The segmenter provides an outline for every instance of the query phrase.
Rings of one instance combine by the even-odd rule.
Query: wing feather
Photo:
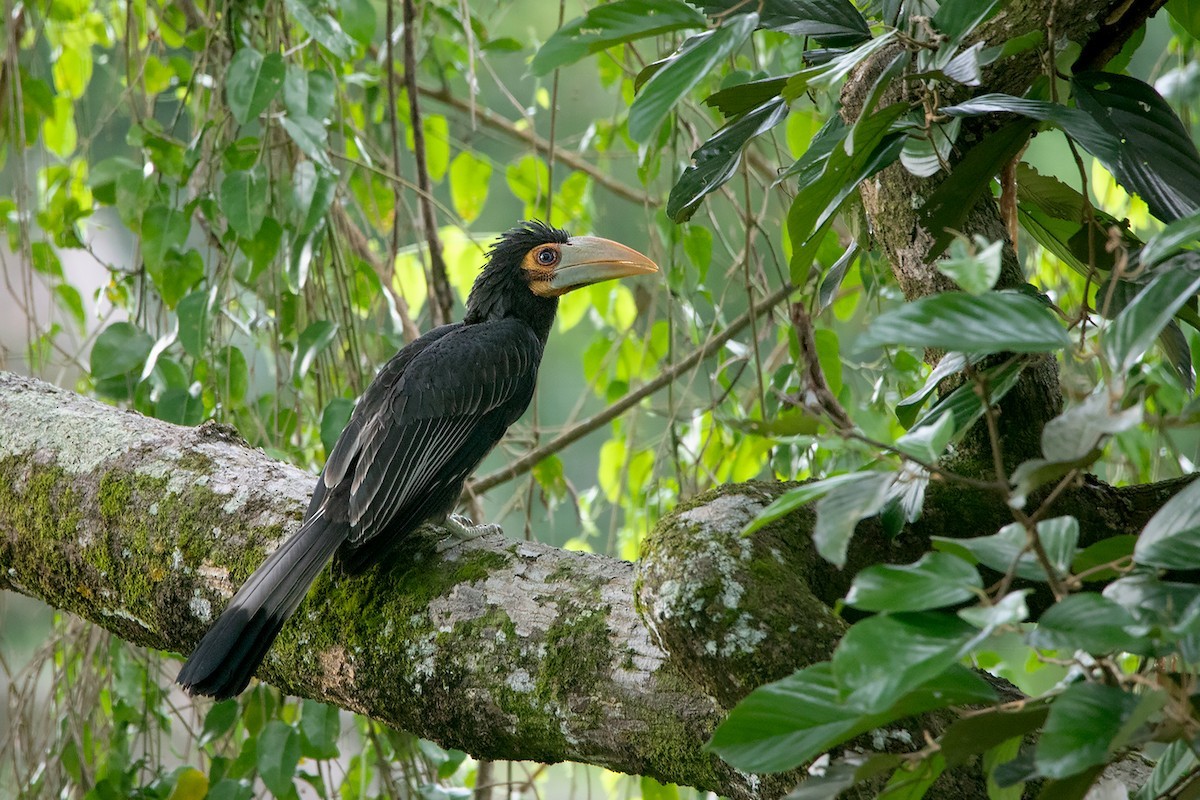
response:
[[[337,466],[349,465],[340,478],[350,480],[350,544],[358,546],[389,527],[395,519],[417,524],[439,509],[430,507],[446,488],[463,480],[528,405],[541,353],[541,342],[526,325],[513,320],[462,327],[439,340],[412,359],[389,388],[386,398],[380,398],[358,424],[353,458],[341,455]]]

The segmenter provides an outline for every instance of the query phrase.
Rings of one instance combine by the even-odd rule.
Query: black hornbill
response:
[[[380,370],[362,397],[326,462],[299,530],[280,545],[247,580],[186,662],[176,680],[190,692],[225,699],[243,691],[288,617],[293,614],[321,569],[336,552],[346,573],[358,573],[379,561],[425,521],[444,521],[458,500],[466,478],[528,407],[560,294],[600,281],[658,271],[651,259],[621,244],[596,237],[577,237],[539,222],[525,222],[504,233],[487,255],[487,263],[471,289],[464,321],[435,328],[404,347]],[[452,517],[450,527],[461,536],[473,533]]]

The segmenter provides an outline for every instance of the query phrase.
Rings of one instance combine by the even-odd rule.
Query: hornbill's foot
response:
[[[466,516],[452,514],[447,517],[443,526],[450,531],[453,536],[442,539],[437,545],[437,552],[443,552],[467,541],[489,534],[502,533],[501,526],[494,524],[476,524]]]

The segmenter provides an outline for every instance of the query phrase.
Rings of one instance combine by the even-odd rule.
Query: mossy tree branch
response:
[[[746,540],[739,530],[788,484],[751,482],[698,497],[664,519],[651,535],[639,565],[492,536],[436,554],[436,529],[416,538],[401,561],[350,579],[328,569],[274,646],[259,676],[290,693],[330,702],[482,757],[550,761],[569,759],[709,789],[734,798],[774,797],[796,782],[796,774],[762,779],[737,773],[701,748],[724,712],[754,686],[830,656],[845,626],[831,611],[858,565],[911,559],[927,548],[930,535],[969,536],[992,532],[1009,514],[999,497],[933,485],[924,518],[891,542],[865,522],[850,551],[851,568],[839,573],[820,560],[811,546],[812,514],[803,510]],[[119,410],[30,379],[0,373],[0,584],[91,620],[135,644],[177,652],[189,651],[218,610],[276,542],[299,523],[313,476],[254,451],[223,426],[183,428]],[[1054,510],[1079,517],[1084,542],[1134,531],[1179,487],[1174,483],[1121,490],[1089,483],[1062,494]],[[932,717],[907,724],[919,743],[922,729],[937,732],[943,720]],[[965,797],[960,783],[932,797]]]

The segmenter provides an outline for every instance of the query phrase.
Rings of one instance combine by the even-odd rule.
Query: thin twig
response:
[[[409,104],[415,164],[420,192],[418,198],[421,211],[422,223],[429,253],[430,278],[429,297],[432,319],[435,326],[450,323],[453,306],[453,293],[448,278],[433,205],[429,200],[431,186],[425,156],[425,144],[418,99],[419,93],[416,80],[415,29],[414,0],[403,0],[405,80]]]
[[[669,385],[681,374],[691,369],[718,350],[750,324],[752,315],[748,310],[737,318],[723,331],[709,340],[654,379],[626,395],[600,412],[580,422],[545,444],[527,453],[510,464],[468,484],[468,492],[481,493],[523,474],[546,457],[561,450],[591,432],[603,426],[654,393]],[[754,316],[768,313],[791,294],[796,289],[789,282],[757,304]]]
[[[558,151],[555,156],[557,160],[573,169],[589,175],[597,185],[603,186],[615,195],[631,202],[651,208],[657,208],[662,204],[658,199],[628,186],[582,158],[568,151]],[[507,119],[485,107],[480,106],[475,109],[475,119],[490,128],[528,143],[537,151],[548,152],[550,148],[549,142],[531,130],[519,128]],[[446,88],[417,87],[417,91],[424,96],[449,106],[464,113],[471,113],[470,103],[455,96]]]

